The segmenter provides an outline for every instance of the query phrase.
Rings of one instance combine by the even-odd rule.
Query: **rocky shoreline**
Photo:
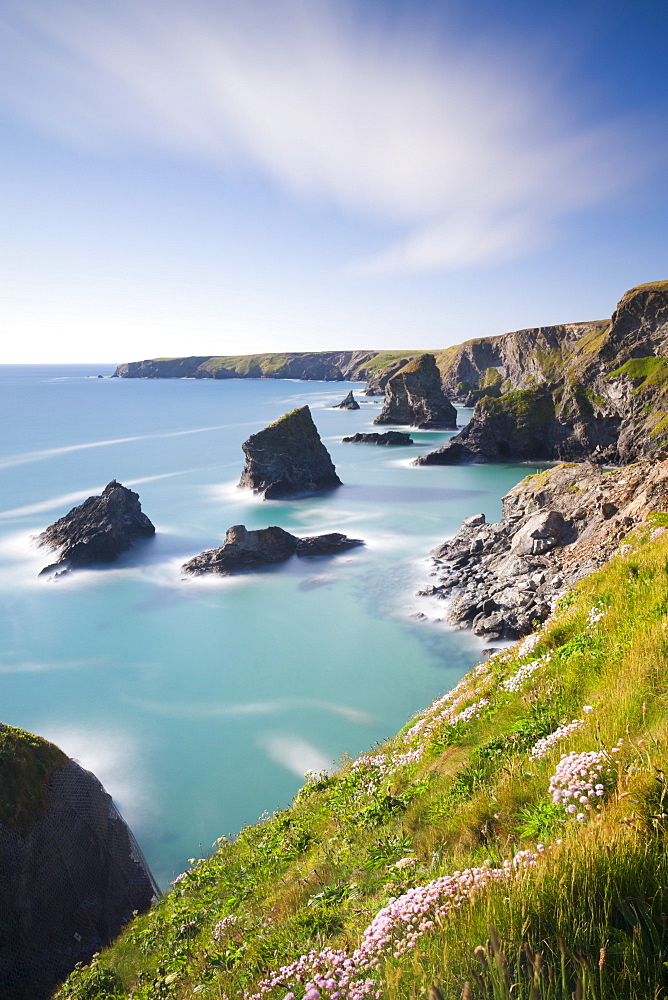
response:
[[[490,641],[513,640],[527,634],[548,617],[556,600],[565,590],[601,566],[619,550],[626,535],[652,513],[668,510],[668,460],[654,462],[646,461],[607,472],[590,463],[560,465],[524,479],[502,499],[502,521],[488,525],[483,514],[468,516],[455,536],[432,551],[432,583],[416,593],[421,596],[447,600],[445,619],[457,628],[471,628],[473,633]]]

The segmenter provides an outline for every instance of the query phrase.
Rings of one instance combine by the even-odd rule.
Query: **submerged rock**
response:
[[[302,538],[297,537],[277,526],[248,531],[243,524],[228,528],[223,546],[203,552],[183,565],[182,571],[190,576],[208,573],[227,575],[285,561],[293,555],[303,557],[321,555],[331,555],[364,544],[362,540],[349,538],[345,535],[337,532]]]
[[[433,355],[423,354],[411,360],[389,379],[385,387],[385,402],[382,411],[374,422],[378,424],[405,424],[428,429],[456,429],[456,410],[442,389],[441,376]]]
[[[356,410],[360,409],[360,404],[355,400],[352,389],[348,394],[339,404],[335,404],[334,408]]]
[[[238,486],[251,488],[254,492],[263,494],[265,499],[277,499],[294,497],[330,489],[342,485],[330,456],[317,431],[308,406],[304,406],[286,414],[264,429],[254,434],[242,445],[246,458],[246,463]]]
[[[113,561],[138,539],[152,537],[156,529],[147,516],[142,512],[138,494],[113,480],[105,488],[101,495],[90,497],[46,529],[35,539],[38,545],[58,552],[58,559],[43,569],[42,573],[58,570],[66,570]]]
[[[88,964],[94,955],[112,942],[135,913],[146,911],[159,892],[135,839],[97,778],[47,741],[26,732],[0,723],[0,754],[3,792],[0,804],[0,992],[4,1000],[46,1000],[78,963]]]
[[[394,446],[405,446],[414,444],[414,443],[408,432],[388,431],[383,433],[376,432],[364,433],[357,433],[354,435],[342,438],[342,443],[365,443],[377,445]]]

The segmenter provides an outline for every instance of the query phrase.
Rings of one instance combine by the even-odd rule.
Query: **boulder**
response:
[[[101,495],[90,497],[50,526],[35,539],[38,546],[53,550],[59,554],[57,560],[43,569],[42,573],[66,570],[113,561],[137,540],[155,535],[155,528],[147,516],[142,512],[138,494],[113,480],[105,488]]]
[[[46,1000],[79,962],[88,964],[94,954],[110,944],[136,912],[144,912],[160,894],[135,839],[98,779],[66,756],[59,748],[32,734],[0,723],[0,756],[3,792],[0,802],[0,992],[4,1000]]]
[[[355,400],[352,389],[348,394],[339,404],[335,404],[334,408],[354,410],[360,409],[360,404]]]
[[[383,409],[374,422],[380,424],[405,424],[421,428],[442,429],[456,429],[456,410],[442,389],[441,376],[433,355],[429,354],[422,354],[410,361],[389,379],[385,387],[386,394]]]
[[[276,526],[248,531],[243,524],[228,528],[223,546],[203,552],[183,565],[182,570],[186,575],[200,575],[208,573],[228,575],[282,562],[294,555],[303,557],[335,554],[353,547],[364,544],[362,540],[349,538],[343,534],[334,532],[316,536],[309,536],[301,539]]]
[[[263,495],[264,499],[278,499],[296,497],[333,488],[342,485],[328,452],[321,440],[307,405],[286,414],[264,429],[254,434],[242,445],[246,458],[246,462],[239,484]]]
[[[357,433],[354,435],[342,438],[342,443],[364,443],[387,446],[406,446],[415,444],[408,433],[396,431],[388,431],[383,433],[376,432],[364,433]]]

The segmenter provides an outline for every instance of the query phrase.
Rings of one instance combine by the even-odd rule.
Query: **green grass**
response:
[[[500,420],[509,415],[518,429],[547,424],[554,418],[554,405],[551,395],[542,388],[511,391],[498,398],[487,396],[482,397],[478,405],[488,418],[495,420]]]
[[[469,673],[458,688],[459,708],[479,704],[472,717],[452,724],[436,720],[438,708],[425,711],[372,753],[395,763],[376,781],[372,769],[345,759],[336,775],[312,775],[289,808],[217,845],[211,856],[198,861],[155,908],[132,922],[118,941],[88,968],[75,972],[58,996],[80,1000],[113,995],[146,1000],[224,999],[254,994],[261,980],[306,952],[327,946],[352,951],[375,913],[391,898],[447,874],[488,863],[496,868],[520,849],[534,848],[539,839],[548,847],[523,875],[485,888],[438,918],[405,953],[384,952],[375,973],[383,999],[425,998],[432,983],[446,1000],[497,998],[609,1000],[666,996],[668,982],[668,532],[656,534],[668,521],[668,513],[660,513],[630,539],[626,551],[570,592],[531,650],[516,646]],[[548,794],[548,785],[562,752],[613,749],[621,739],[613,783],[588,823],[571,822]],[[529,755],[536,741],[576,717],[583,725],[537,760]],[[543,655],[548,656],[517,691],[506,690],[504,682]],[[223,939],[215,940],[215,925],[231,913],[237,918]],[[273,1000],[286,997],[285,985],[265,994]],[[593,607],[605,609],[601,621],[590,621]],[[422,756],[414,761],[399,756],[417,748]]]
[[[49,804],[49,782],[55,770],[69,762],[67,757],[59,748],[37,736],[12,726],[1,726],[0,731],[0,774],[2,778],[0,789],[0,823],[27,834],[36,819],[43,815]]]

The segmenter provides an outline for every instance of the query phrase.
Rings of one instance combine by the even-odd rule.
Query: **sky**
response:
[[[663,0],[546,0],[184,0],[0,0],[0,363],[119,362],[162,356],[349,349],[430,349],[519,328],[609,317],[625,289],[668,276],[668,10]]]

